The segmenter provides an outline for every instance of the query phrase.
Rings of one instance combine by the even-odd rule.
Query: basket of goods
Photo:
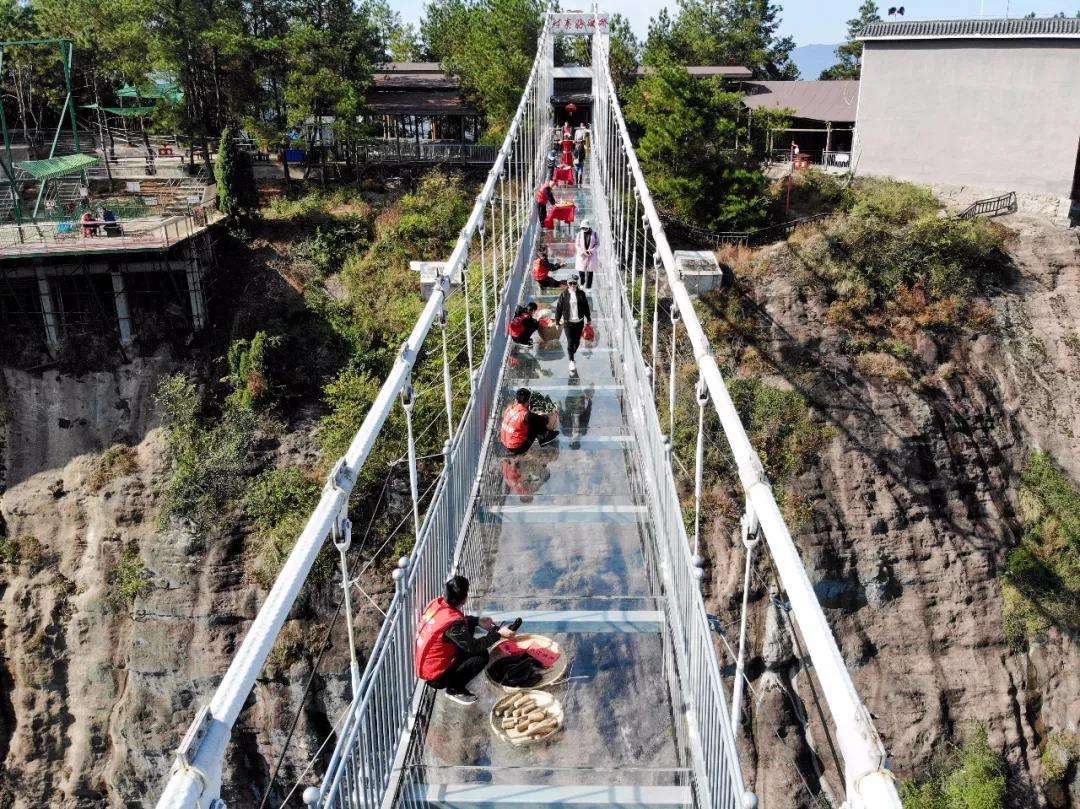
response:
[[[506,695],[494,704],[490,717],[490,724],[497,737],[516,747],[531,745],[546,740],[562,728],[564,716],[561,704],[553,695],[542,691],[528,690]]]
[[[541,393],[533,392],[530,400],[529,407],[532,412],[546,416],[548,421],[548,429],[555,430],[559,428],[559,412],[558,407],[552,399],[546,395]]]
[[[499,644],[497,648],[498,656],[486,670],[487,677],[492,683],[506,691],[518,691],[545,687],[562,678],[568,666],[568,659],[557,642],[543,635],[529,634],[520,634]]]
[[[557,324],[549,312],[546,311],[542,313],[538,313],[537,320],[540,326],[539,331],[540,337],[542,342],[553,342],[558,341],[561,334],[561,326]]]

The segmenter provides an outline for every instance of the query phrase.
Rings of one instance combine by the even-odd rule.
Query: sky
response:
[[[905,6],[905,19],[979,18],[981,9],[985,17],[1020,17],[1033,11],[1039,16],[1048,16],[1061,11],[1073,16],[1080,8],[1077,0],[938,0],[934,2],[898,0],[878,0],[883,11],[893,4]],[[794,36],[797,45],[841,42],[846,36],[846,21],[855,15],[859,0],[778,0],[783,8],[782,34]],[[611,0],[601,5],[607,12],[619,12],[628,17],[638,36],[643,38],[651,16],[664,7],[675,10],[675,0]],[[405,21],[417,23],[422,15],[425,0],[390,0],[392,6],[400,11]],[[565,0],[560,4],[568,8],[588,8],[590,3]]]

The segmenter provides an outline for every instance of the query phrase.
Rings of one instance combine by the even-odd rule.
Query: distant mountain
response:
[[[821,72],[834,64],[836,60],[835,51],[837,44],[809,44],[795,47],[791,53],[792,60],[800,70],[800,78],[807,80],[815,80],[819,78]]]

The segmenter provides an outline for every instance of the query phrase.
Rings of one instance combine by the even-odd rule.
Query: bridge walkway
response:
[[[468,709],[437,695],[422,743],[414,745],[404,802],[447,807],[562,804],[680,806],[692,804],[689,763],[663,609],[648,532],[652,530],[635,447],[632,442],[610,321],[614,288],[610,268],[601,266],[589,298],[597,328],[596,347],[578,351],[576,375],[569,372],[565,343],[534,348],[511,346],[504,366],[500,402],[489,430],[498,431],[498,416],[520,386],[548,394],[561,408],[561,435],[557,443],[513,459],[494,440],[481,470],[482,480],[463,554],[478,561],[481,574],[473,579],[469,611],[508,619],[521,614],[526,629],[556,638],[571,660],[565,681],[551,689],[564,705],[566,726],[552,740],[532,747],[513,748],[496,738],[488,722],[491,706],[504,693],[482,675],[472,684],[480,703]],[[572,256],[571,230],[545,231],[542,240],[555,255]],[[531,279],[524,298],[553,308],[555,296],[540,290]],[[579,220],[593,209],[589,187],[575,189]]]

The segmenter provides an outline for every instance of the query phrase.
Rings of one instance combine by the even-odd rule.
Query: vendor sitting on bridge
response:
[[[467,687],[474,677],[486,668],[492,647],[503,640],[513,637],[523,621],[519,618],[507,626],[496,626],[493,620],[464,614],[461,609],[468,597],[469,581],[465,576],[455,575],[446,582],[445,595],[432,600],[425,608],[419,619],[415,641],[415,662],[417,675],[435,689],[445,689],[448,698],[462,705],[473,705],[478,699]],[[485,634],[477,636],[478,627],[486,630]]]
[[[505,410],[502,419],[500,431],[500,440],[511,455],[519,455],[525,453],[538,438],[542,446],[552,443],[560,433],[551,427],[553,420],[557,425],[557,410],[553,419],[552,414],[535,413],[531,409],[532,393],[526,388],[519,388],[516,393],[514,401]]]
[[[534,279],[539,287],[544,288],[558,288],[563,286],[563,282],[553,277],[551,273],[559,269],[558,265],[554,264],[548,257],[546,253],[541,253],[534,262],[533,273]]]
[[[531,302],[527,305],[518,307],[508,325],[508,334],[517,345],[532,346],[532,336],[540,329],[540,324],[535,315],[539,307],[536,302]]]

